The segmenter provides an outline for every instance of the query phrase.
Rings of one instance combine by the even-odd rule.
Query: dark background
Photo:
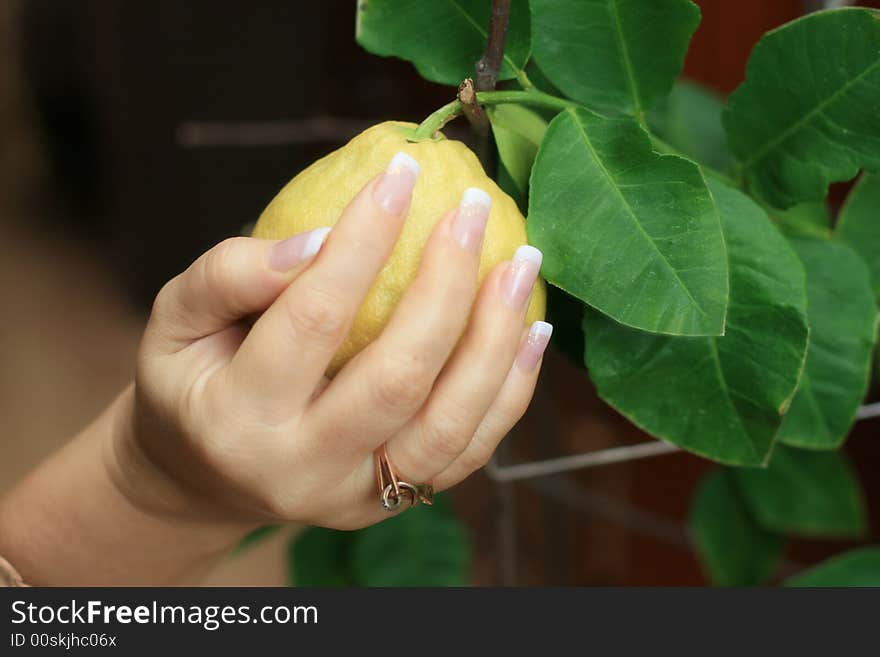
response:
[[[407,62],[370,56],[354,43],[354,1],[305,2],[268,0],[254,3],[201,0],[0,0],[0,176],[2,311],[0,334],[0,450],[0,490],[88,420],[129,379],[140,326],[157,289],[212,243],[244,231],[280,187],[299,170],[372,123],[391,118],[417,121],[451,98],[452,90],[422,81]],[[703,584],[684,529],[692,489],[711,464],[690,455],[677,454],[498,488],[478,474],[454,492],[455,504],[472,528],[476,550],[474,583],[565,584]],[[649,439],[598,400],[585,374],[558,357],[549,358],[535,405],[501,456],[507,463],[605,448]],[[726,95],[741,81],[748,53],[762,33],[821,4],[799,0],[700,0],[703,17],[686,62],[685,74]],[[869,490],[875,536],[880,506],[878,419],[858,424],[848,447]],[[842,543],[797,542],[788,549],[784,573],[850,546]],[[274,583],[284,570],[253,559],[220,582]],[[274,562],[282,558],[267,547],[260,558]]]

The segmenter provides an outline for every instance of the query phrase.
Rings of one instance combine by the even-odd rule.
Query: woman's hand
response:
[[[528,405],[551,328],[542,321],[523,331],[524,315],[541,260],[537,250],[523,246],[512,261],[496,266],[477,291],[478,263],[489,200],[480,190],[465,191],[460,207],[449,211],[437,225],[424,249],[419,272],[380,337],[328,381],[322,374],[348,331],[356,312],[398,238],[418,172],[417,163],[398,155],[384,174],[366,185],[331,231],[321,230],[277,242],[242,238],[222,242],[167,285],[158,296],[142,342],[135,382],[94,422],[0,498],[0,551],[29,583],[44,585],[146,585],[196,583],[249,530],[268,520],[290,520],[336,528],[358,528],[386,518],[377,495],[372,453],[384,443],[401,478],[415,485],[432,480],[437,489],[448,488],[482,465]]]
[[[359,307],[389,255],[404,222],[418,170],[416,161],[399,153],[384,174],[371,181],[350,204],[333,230],[322,229],[277,242],[235,237],[216,246],[163,288],[158,296],[142,344],[133,400],[122,406],[131,417],[115,437],[114,478],[127,497],[140,506],[182,515],[236,517],[246,522],[284,519],[346,530],[369,525],[388,516],[378,502],[372,452],[387,441],[389,457],[403,480],[415,483],[433,481],[438,491],[453,485],[486,463],[498,443],[524,413],[532,394],[551,327],[540,321],[525,333],[523,321],[542,258],[538,250],[523,246],[512,261],[497,265],[478,291],[477,278],[482,238],[491,202],[487,194],[473,188],[438,222],[423,252],[419,272],[380,337],[349,362],[331,382],[323,374],[346,335]],[[249,328],[248,317],[260,316]]]

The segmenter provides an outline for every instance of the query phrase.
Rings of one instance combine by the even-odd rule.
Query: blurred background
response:
[[[263,0],[258,4],[215,0],[0,0],[0,313],[0,492],[94,417],[132,377],[135,350],[151,300],[161,285],[216,241],[243,232],[280,187],[301,169],[373,123],[391,118],[417,121],[452,98],[452,90],[423,81],[407,62],[370,56],[354,43],[354,1]],[[694,456],[678,453],[499,485],[480,472],[451,493],[450,502],[471,530],[473,557],[470,579],[473,584],[568,585],[693,585],[705,583],[684,529],[693,488],[710,464]],[[651,439],[599,401],[585,373],[558,356],[549,356],[534,407],[498,457],[510,464],[639,443]],[[685,75],[725,95],[739,84],[751,48],[763,32],[824,4],[802,0],[697,0],[704,15],[685,64]],[[286,585],[286,544],[294,528],[286,528],[225,562],[210,579],[215,584]],[[867,490],[876,543],[880,506],[880,419],[860,421],[847,445]],[[811,564],[853,544],[795,540],[787,549],[784,571]],[[455,123],[452,134],[466,136],[466,122]]]

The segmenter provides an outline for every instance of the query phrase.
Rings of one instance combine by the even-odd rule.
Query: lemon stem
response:
[[[516,78],[519,83],[523,88],[525,90],[534,90],[534,85],[529,78],[525,71],[521,69],[516,71]]]
[[[573,101],[534,90],[522,91],[517,89],[508,91],[491,91],[477,92],[476,96],[479,103],[487,106],[510,103],[530,105],[559,110],[579,106]],[[441,107],[424,119],[409,140],[415,142],[432,139],[434,134],[449,122],[461,114],[462,110],[462,102],[455,100]]]

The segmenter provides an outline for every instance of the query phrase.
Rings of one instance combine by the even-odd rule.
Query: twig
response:
[[[492,0],[486,47],[483,55],[475,65],[477,80],[465,79],[459,87],[458,97],[462,105],[462,111],[476,133],[476,141],[475,150],[485,170],[490,171],[494,170],[493,153],[489,137],[490,129],[488,117],[477,101],[476,91],[490,91],[494,89],[497,81],[503,57],[510,11],[510,0]]]
[[[475,132],[480,138],[484,138],[488,137],[489,129],[489,123],[485,111],[477,102],[476,91],[474,87],[474,81],[470,78],[466,78],[459,86],[457,95],[458,99],[461,103],[461,110],[463,115],[467,118]]]
[[[559,111],[569,108],[576,108],[580,106],[574,101],[557,97],[538,91],[504,90],[506,91],[494,91],[476,92],[477,102],[482,106],[488,106],[507,103],[515,103],[548,108]],[[441,129],[450,121],[462,113],[462,102],[457,99],[436,110],[422,121],[410,141],[419,141],[431,139],[437,130]]]
[[[475,88],[473,80],[465,79],[459,87],[458,96],[462,110],[477,134],[477,155],[486,171],[494,171],[493,152],[490,143],[488,117],[477,101],[476,91],[494,91],[498,76],[504,51],[510,8],[510,0],[492,0],[488,39],[483,57],[476,64],[477,83]],[[516,525],[517,513],[513,483],[496,482],[493,490],[498,504],[496,546],[500,554],[501,582],[506,586],[516,585],[517,547]]]
[[[510,0],[492,0],[489,27],[489,33],[485,52],[482,58],[476,63],[476,90],[481,91],[493,90],[495,88],[503,58],[510,11]]]

